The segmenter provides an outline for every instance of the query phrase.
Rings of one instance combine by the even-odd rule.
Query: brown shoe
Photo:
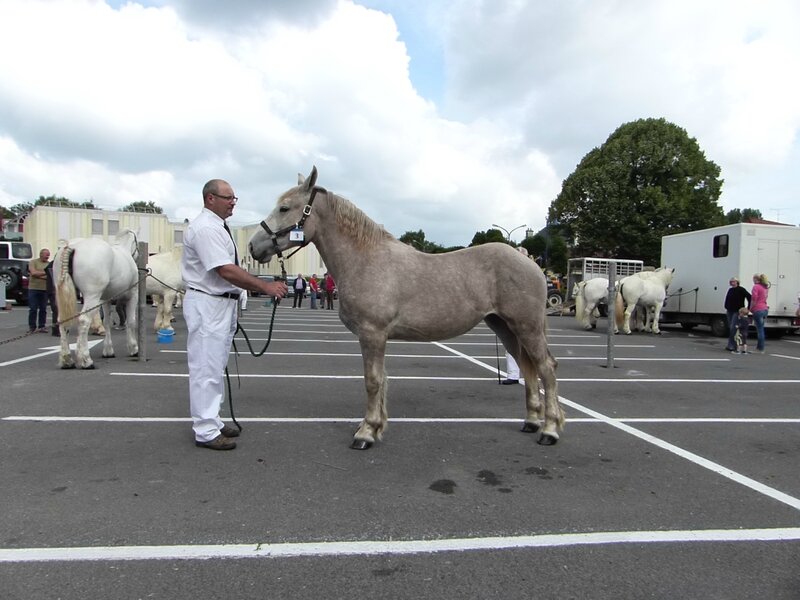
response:
[[[220,430],[220,434],[228,438],[234,438],[240,436],[239,428],[227,425],[225,425]]]
[[[208,448],[214,450],[231,450],[235,448],[237,443],[221,434],[212,440],[207,442],[195,441],[196,446]]]

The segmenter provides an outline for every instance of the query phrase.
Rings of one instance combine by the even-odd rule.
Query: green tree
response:
[[[566,242],[563,237],[559,234],[557,228],[551,227],[546,227],[533,236],[526,238],[520,243],[543,269],[552,271],[556,273],[562,274],[566,273],[568,258],[569,254]]]
[[[443,247],[435,243],[429,241],[425,239],[425,233],[421,230],[414,232],[408,231],[399,238],[399,241],[410,245],[420,251],[428,253],[439,253],[445,251]]]
[[[13,218],[17,215],[10,209],[4,206],[0,205],[0,218],[5,219]]]
[[[719,166],[707,159],[694,138],[690,138],[685,130],[663,119],[643,119],[620,126],[602,146],[589,152],[563,184],[562,190],[549,209],[548,224],[557,225],[567,232],[577,255],[642,259],[647,264],[658,264],[660,260],[660,240],[663,235],[695,230],[724,224],[723,210],[717,205],[722,185]]]
[[[727,224],[733,224],[747,222],[751,219],[763,219],[762,214],[760,210],[747,208],[745,209],[740,209],[736,208],[726,213],[725,220]]]
[[[120,211],[135,212],[140,212],[160,214],[163,214],[163,209],[155,204],[153,201],[135,201],[119,209]]]
[[[493,242],[508,243],[506,236],[498,229],[492,228],[484,232],[480,231],[475,233],[469,246],[475,246],[487,243]]]

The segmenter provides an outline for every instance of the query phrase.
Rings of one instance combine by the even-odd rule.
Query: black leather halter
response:
[[[278,246],[278,237],[285,235],[291,231],[297,229],[302,230],[304,224],[307,218],[311,213],[313,203],[317,193],[321,192],[327,195],[328,191],[324,188],[319,186],[314,186],[311,191],[311,194],[308,202],[303,209],[301,218],[295,224],[287,226],[274,232],[270,229],[265,220],[261,221],[260,225],[271,238],[273,244],[277,251],[276,255],[279,259],[283,258],[282,252]],[[304,239],[303,243],[294,251],[296,252],[301,248],[308,244]]]

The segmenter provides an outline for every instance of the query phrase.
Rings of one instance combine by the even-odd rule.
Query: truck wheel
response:
[[[19,279],[17,274],[13,270],[7,269],[0,269],[0,280],[5,284],[6,290],[10,293],[12,289],[16,287],[18,283]]]
[[[726,317],[721,315],[711,317],[710,325],[711,331],[714,336],[719,337],[727,337],[729,333],[728,323]]]
[[[548,295],[547,300],[548,306],[551,308],[555,308],[560,307],[563,301],[561,295],[557,293],[552,293]]]

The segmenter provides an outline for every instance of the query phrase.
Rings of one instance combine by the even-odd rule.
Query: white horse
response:
[[[170,251],[149,256],[147,267],[149,271],[149,275],[146,280],[146,292],[153,297],[153,303],[157,310],[154,326],[155,332],[162,329],[175,330],[171,324],[173,316],[173,307],[180,298],[180,294],[185,292],[185,283],[182,278],[181,271],[181,261],[183,253],[183,246],[179,246]]]
[[[135,234],[129,230],[123,230],[117,235],[113,245],[99,238],[84,238],[72,240],[58,250],[54,259],[54,268],[57,279],[56,288],[56,299],[59,310],[61,345],[58,365],[65,369],[77,366],[83,369],[93,369],[94,365],[88,349],[88,331],[94,315],[99,312],[99,306],[103,306],[105,333],[102,356],[113,357],[114,353],[111,337],[111,299],[127,303],[127,348],[129,357],[138,355],[136,332],[136,307],[138,300],[138,272],[133,256],[137,248]],[[77,323],[77,339],[75,360],[70,353],[68,335]],[[82,292],[84,312],[78,313],[76,287]]]
[[[615,306],[617,327],[622,326],[625,334],[631,334],[630,322],[631,316],[636,308],[640,307],[646,311],[647,322],[643,330],[657,334],[660,334],[658,323],[662,307],[666,297],[666,291],[674,276],[674,268],[659,268],[654,271],[639,273],[622,279],[618,287]]]
[[[583,326],[585,330],[595,329],[599,312],[597,309],[598,304],[606,300],[608,295],[608,279],[598,277],[585,281],[577,282],[573,289],[573,296],[575,299],[576,318]]]

